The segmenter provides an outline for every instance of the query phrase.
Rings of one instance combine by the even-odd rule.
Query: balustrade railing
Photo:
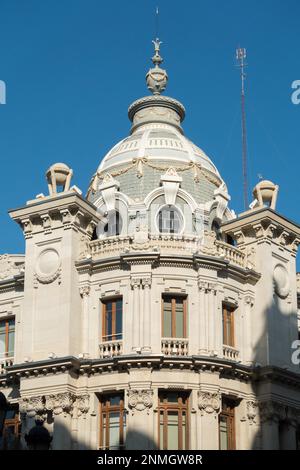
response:
[[[236,349],[232,347],[227,345],[223,345],[223,355],[225,359],[229,359],[234,361],[238,361],[239,359],[239,351]]]
[[[197,253],[221,258],[241,267],[249,267],[250,263],[245,253],[237,248],[225,242],[213,239],[213,235],[203,237],[171,234],[149,234],[147,239],[141,243],[137,243],[132,236],[114,236],[92,241],[89,246],[90,254],[93,258],[97,258],[118,256],[122,253],[138,251],[158,251],[162,253],[190,254]]]
[[[187,339],[177,338],[162,338],[161,343],[161,349],[163,354],[169,356],[187,356],[188,354],[188,341]]]
[[[0,375],[5,374],[6,372],[6,368],[12,366],[14,362],[13,358],[0,358]]]
[[[101,358],[105,358],[117,356],[121,355],[123,352],[123,342],[121,341],[110,341],[108,342],[104,342],[99,344],[100,359]]]

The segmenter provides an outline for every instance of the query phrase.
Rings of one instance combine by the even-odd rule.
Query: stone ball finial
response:
[[[253,207],[258,208],[268,206],[275,211],[279,186],[268,180],[262,180],[254,187],[253,192],[253,197],[257,200],[257,204]]]
[[[57,189],[60,185],[62,188],[62,192],[68,191],[70,189],[70,185],[71,179],[73,175],[73,170],[69,168],[66,164],[62,163],[55,163],[49,167],[46,173],[47,183],[48,181],[49,194],[52,195],[56,194],[58,192]]]

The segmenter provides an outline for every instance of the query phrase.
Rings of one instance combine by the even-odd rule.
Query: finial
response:
[[[152,58],[152,61],[155,66],[159,66],[163,61],[162,57],[160,55],[160,46],[162,43],[163,42],[159,40],[159,38],[154,39],[156,40],[152,40],[153,45],[154,43],[155,54]]]
[[[150,69],[146,76],[146,80],[148,89],[155,95],[161,94],[161,92],[165,90],[168,80],[168,76],[166,70],[160,68],[160,64],[164,61],[160,55],[160,46],[162,43],[157,36],[156,39],[151,42],[154,44],[155,55],[152,57],[152,61],[155,67]]]

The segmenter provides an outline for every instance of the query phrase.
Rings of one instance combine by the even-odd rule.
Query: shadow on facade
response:
[[[292,402],[299,403],[299,389],[292,385],[299,379],[293,374],[299,374],[300,368],[292,362],[292,353],[296,350],[292,349],[292,342],[298,338],[297,312],[289,310],[292,303],[288,303],[286,299],[282,299],[274,292],[272,303],[266,309],[264,315],[264,325],[263,332],[254,347],[253,364],[254,374],[252,384],[252,389],[255,396],[255,402],[248,409],[249,426],[256,426],[256,432],[252,434],[252,450],[296,450],[299,445],[299,414],[300,410],[293,407]],[[256,327],[252,323],[252,328]]]

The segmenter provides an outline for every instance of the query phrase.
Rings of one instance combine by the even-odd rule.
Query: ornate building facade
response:
[[[153,66],[145,77],[152,95],[137,100],[129,107],[130,135],[114,146],[102,160],[84,198],[77,186],[71,186],[72,171],[65,164],[54,164],[47,172],[49,195],[40,194],[9,214],[23,230],[26,244],[25,255],[1,255],[0,263],[0,389],[9,403],[2,440],[7,447],[16,435],[19,446],[26,448],[24,437],[38,418],[53,436],[52,449],[295,449],[299,443],[300,407],[300,368],[291,355],[300,330],[297,292],[300,288],[296,272],[296,254],[300,236],[300,227],[276,212],[277,185],[263,180],[254,188],[254,200],[249,210],[238,216],[228,207],[230,197],[225,183],[209,157],[186,137],[182,128],[186,110],[179,101],[162,95],[169,77],[161,67],[160,44],[156,39]]]

